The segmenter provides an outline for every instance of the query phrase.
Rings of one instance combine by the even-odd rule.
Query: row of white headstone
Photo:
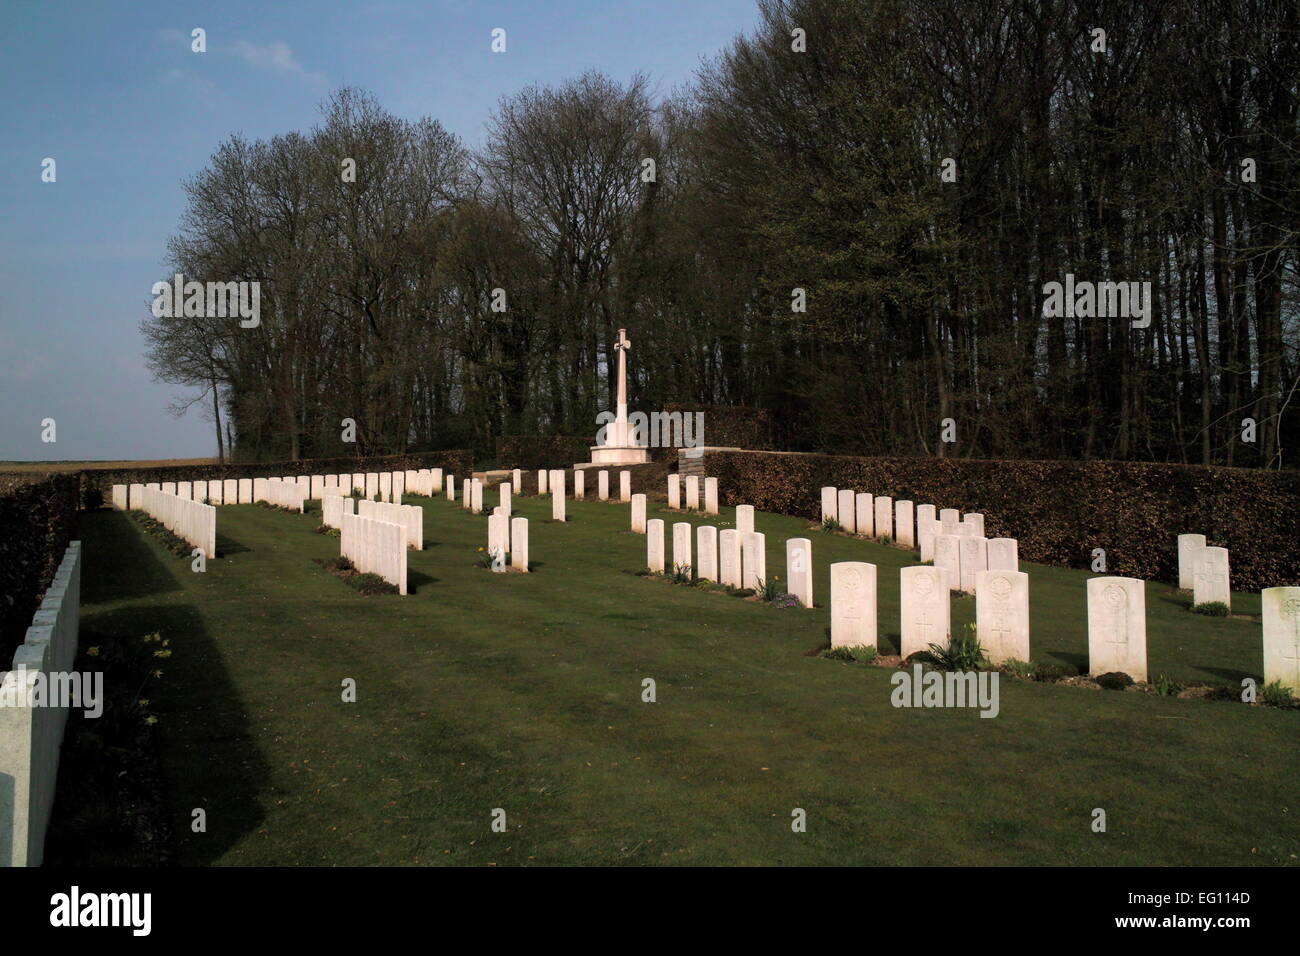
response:
[[[275,506],[301,512],[305,511],[306,486],[298,480],[289,481],[273,478],[254,478],[254,502],[266,502]]]
[[[340,547],[341,555],[347,558],[357,570],[363,573],[372,573],[397,586],[400,595],[407,595],[407,530],[404,525],[344,511],[341,516],[341,532]]]
[[[260,483],[273,481],[300,486],[303,499],[319,500],[328,494],[349,496],[357,493],[371,500],[378,496],[384,501],[399,503],[404,491],[432,496],[441,490],[443,483],[443,468],[372,473],[305,475],[265,478],[242,478],[165,482],[118,484],[112,485],[111,498],[114,509],[126,510],[140,507],[145,489],[154,489],[183,498],[215,505],[254,503],[258,501],[271,501]]]
[[[847,532],[889,540],[903,547],[919,549],[920,560],[944,568],[954,589],[976,594],[980,573],[989,570],[1018,571],[1018,540],[1011,538],[988,539],[984,535],[984,514],[974,512],[963,515],[956,509],[937,510],[933,504],[916,505],[910,500],[901,500],[826,486],[821,489],[821,512],[823,521],[834,520]]]
[[[359,499],[356,503],[356,514],[368,518],[372,518],[403,526],[405,531],[406,546],[412,550],[423,551],[423,510],[420,506]],[[327,496],[323,501],[340,500],[353,500],[340,498],[337,496]]]
[[[691,475],[685,476],[684,480],[677,474],[670,474],[667,480],[668,507],[673,510],[682,510],[682,488],[685,487],[685,509],[692,511],[701,510],[700,501],[701,482],[699,476]],[[718,481],[716,477],[706,477],[703,482],[704,498],[703,512],[716,515],[720,513],[718,489]]]
[[[558,487],[560,498],[566,494],[566,472],[563,468],[537,471],[537,487],[539,496],[550,494],[554,496]],[[619,502],[626,503],[632,499],[632,482],[631,471],[619,471]],[[610,497],[610,478],[608,470],[598,470],[597,475],[597,498],[601,501],[608,501]],[[573,496],[575,500],[585,500],[585,481],[586,469],[574,469],[574,481]],[[513,474],[514,490],[519,493],[521,484],[520,471],[516,470]]]
[[[1226,548],[1206,546],[1206,536],[1198,534],[1179,534],[1177,540],[1178,570],[1178,585],[1180,589],[1193,591],[1193,605],[1221,602],[1231,610],[1231,597],[1229,552]]]
[[[200,549],[206,558],[215,559],[216,510],[213,506],[155,489],[146,487],[142,489],[137,507],[153,517],[173,534]]]
[[[714,581],[730,587],[760,589],[767,581],[765,542],[765,534],[751,530],[722,529],[709,525],[693,526],[687,522],[675,522],[672,527],[672,570],[702,580]],[[648,570],[658,573],[665,573],[665,523],[663,519],[649,519],[645,524]],[[695,541],[694,552],[692,548],[693,536]]]

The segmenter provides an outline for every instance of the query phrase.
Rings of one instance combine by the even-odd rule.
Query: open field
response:
[[[1300,712],[1002,680],[1000,716],[981,720],[975,710],[900,710],[890,706],[890,670],[809,657],[828,641],[826,608],[786,610],[639,576],[646,539],[628,532],[628,505],[568,501],[569,523],[549,523],[550,499],[515,497],[515,512],[530,518],[531,575],[494,575],[476,566],[476,548],[486,544],[486,519],[444,499],[406,498],[425,507],[426,551],[409,555],[411,597],[361,596],[312,561],[338,555],[338,539],[312,533],[319,519],[249,506],[222,506],[218,518],[218,558],[200,575],[119,512],[84,513],[83,649],[160,630],[174,652],[147,693],[159,721],[164,793],[183,864],[875,864],[1300,864]],[[1261,672],[1258,595],[1235,594],[1233,620],[1192,615],[1185,597],[1153,582],[1147,591],[1150,675],[1231,685]],[[811,530],[801,519],[759,513],[755,527],[767,534],[768,570],[784,579],[784,539],[798,534],[812,538],[818,602],[829,599],[829,562],[856,559],[879,565],[882,652],[897,649],[898,568],[915,561],[909,552]],[[1085,573],[1021,563],[1030,574],[1033,659],[1086,666]],[[732,527],[732,508],[718,518],[680,517],[651,502],[649,516]],[[973,598],[954,598],[954,629],[973,619]],[[208,833],[189,832],[195,807],[207,809]],[[807,810],[807,833],[791,833],[792,809]],[[493,808],[507,811],[508,832],[490,832]],[[1091,832],[1091,812],[1106,809],[1109,832]],[[344,678],[357,680],[357,703],[339,700]],[[645,677],[657,681],[657,704],[640,700]]]
[[[218,460],[214,458],[186,459],[105,461],[0,461],[0,473],[63,473],[87,470],[112,470],[126,468],[146,468],[180,466],[196,466],[218,464]]]

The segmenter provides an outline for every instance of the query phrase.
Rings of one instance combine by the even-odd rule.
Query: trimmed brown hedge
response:
[[[360,458],[305,459],[277,462],[256,462],[135,468],[83,470],[79,474],[82,507],[95,508],[110,500],[112,485],[119,484],[226,479],[409,470],[440,467],[459,477],[472,473],[474,458],[471,450],[460,449],[434,452]]]
[[[590,447],[595,444],[594,436],[575,436],[553,435],[546,436],[515,435],[497,437],[496,454],[498,464],[501,468],[540,469],[564,468],[572,470],[573,464],[590,461]]]
[[[705,474],[718,477],[720,492],[729,503],[749,503],[761,510],[818,519],[821,486],[834,486],[984,514],[987,537],[1017,537],[1020,557],[1030,562],[1089,569],[1093,548],[1106,549],[1108,573],[1152,580],[1177,581],[1176,537],[1181,533],[1204,533],[1210,544],[1230,549],[1234,589],[1247,590],[1300,583],[1300,473],[1116,461],[998,461],[922,458],[871,458],[773,452],[717,452],[705,454]]]
[[[75,533],[78,504],[78,480],[75,474],[57,475],[0,475],[0,671],[9,669],[13,653],[22,642],[41,599]]]
[[[762,450],[773,449],[773,421],[770,411],[765,408],[725,405],[687,404],[667,404],[664,410],[668,412],[704,412],[703,429],[704,444],[708,446]],[[675,449],[671,454],[675,457]]]

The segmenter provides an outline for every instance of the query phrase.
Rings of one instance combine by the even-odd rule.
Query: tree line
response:
[[[254,142],[231,136],[185,186],[189,205],[168,250],[176,271],[197,280],[260,282],[261,319],[254,329],[220,318],[150,318],[144,322],[152,370],[209,410],[222,454],[265,459],[471,446],[488,456],[499,434],[595,434],[597,413],[613,405],[616,330],[630,330],[630,405],[649,412],[674,402],[770,408],[782,448],[842,453],[1031,458],[1109,458],[1293,468],[1300,431],[1296,392],[1300,375],[1300,128],[1300,4],[1279,0],[759,0],[759,25],[708,61],[686,87],[655,97],[644,75],[622,82],[594,73],[504,97],[488,119],[483,147],[472,151],[433,119],[403,120],[354,88],[332,94],[315,129]],[[1044,288],[1069,276],[1090,282],[1150,282],[1152,307],[1143,327],[1126,316],[1075,316],[1044,308]],[[342,442],[343,419],[355,421],[355,445]]]

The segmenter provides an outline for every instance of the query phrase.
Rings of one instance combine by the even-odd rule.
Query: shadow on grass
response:
[[[115,643],[135,642],[154,631],[170,643],[162,659],[151,655],[161,644],[147,645],[142,664],[145,676],[119,671],[119,686],[106,689],[110,709],[99,720],[85,720],[77,711],[70,720],[51,826],[50,856],[52,864],[74,866],[160,862],[149,858],[150,850],[183,865],[206,865],[221,857],[265,819],[257,798],[269,777],[265,762],[255,743],[241,703],[199,610],[193,605],[138,604],[97,613],[90,607],[82,620],[81,647],[98,647],[103,658]],[[123,705],[137,697],[148,699],[147,711],[158,719],[147,735]],[[207,832],[195,834],[191,829],[196,808],[207,811]],[[165,847],[149,844],[165,840]]]
[[[86,543],[83,547],[83,567],[81,579],[81,599],[83,604],[150,597],[156,595],[177,592],[182,589],[176,574],[179,570],[189,571],[188,559],[176,557],[174,567],[158,559],[145,540],[144,533],[124,512],[104,510],[81,512],[77,534]]]
[[[418,594],[424,586],[438,583],[439,579],[432,576],[408,567],[407,578],[407,584],[408,594]]]
[[[222,557],[226,557],[240,553],[247,553],[252,550],[244,545],[238,540],[218,532],[216,539],[216,545],[218,554]]]

